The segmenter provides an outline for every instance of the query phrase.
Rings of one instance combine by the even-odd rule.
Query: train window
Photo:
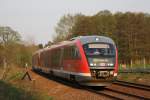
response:
[[[79,51],[77,47],[75,46],[72,46],[64,48],[64,59],[79,59],[80,57]]]
[[[98,55],[109,56],[114,56],[115,54],[115,49],[113,45],[109,44],[87,44],[83,46],[84,48],[84,50],[87,56],[91,56],[94,55],[92,56],[96,55],[94,56]]]
[[[95,43],[91,44],[86,44],[83,46],[88,62],[90,67],[96,66],[94,67],[106,66],[113,67],[115,63],[115,49],[114,45],[106,43],[100,43],[94,44]]]
[[[32,63],[34,66],[38,66],[37,61],[37,57],[38,57],[37,54],[33,55],[32,62]]]
[[[57,67],[59,67],[60,61],[61,49],[55,49],[57,50],[52,50],[51,58],[52,60],[51,65]]]
[[[45,67],[44,58],[44,53],[46,52],[42,52],[41,55],[41,60],[40,58],[41,64],[42,65],[40,66]]]
[[[79,49],[75,47],[74,50],[74,58],[79,59],[80,59],[80,56]]]
[[[68,47],[64,48],[64,59],[69,59],[70,51]]]
[[[46,51],[45,54],[45,66],[48,67],[49,67],[50,64],[48,63],[50,63],[49,60],[50,62],[49,51]]]

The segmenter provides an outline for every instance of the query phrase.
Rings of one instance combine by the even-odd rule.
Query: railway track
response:
[[[114,82],[112,83],[115,84],[128,87],[139,89],[147,91],[150,91],[150,86],[146,85],[140,84],[129,82],[117,80]]]
[[[85,89],[93,93],[94,93],[107,97],[111,99],[117,100],[121,100],[123,99],[117,96],[112,95],[106,92],[103,91],[105,90],[100,90],[100,91],[93,89],[92,89],[88,87],[89,88],[85,87],[83,88]]]
[[[137,95],[128,93],[126,92],[119,91],[114,89],[106,88],[103,90],[108,92],[107,93],[113,92],[112,93],[111,95],[114,96],[116,96],[121,99],[132,99],[132,100],[136,99],[145,100],[149,100],[150,98],[149,98],[142,96]]]
[[[90,92],[95,93],[99,95],[101,95],[107,97],[111,99],[118,100],[150,100],[150,96],[149,98],[147,97],[141,96],[134,94],[127,93],[126,91],[122,92],[122,91],[115,90],[115,88],[110,89],[112,88],[95,89],[94,87],[94,89],[90,87],[84,86],[82,86],[78,84],[77,83],[62,79],[63,78],[55,77],[48,77],[47,74],[39,73],[37,73],[51,80],[53,80],[65,85],[75,88],[77,88],[89,91]],[[119,81],[117,84],[117,81],[112,84],[115,84],[119,85],[121,84],[122,86],[121,82]],[[127,85],[122,85],[124,86],[128,87]],[[148,90],[147,88],[146,91]],[[120,82],[120,84],[118,83]],[[142,89],[141,87],[140,89]]]
[[[125,92],[119,91],[114,89],[108,88],[104,88],[103,90],[99,90],[95,89],[97,90],[89,88],[84,88],[87,90],[95,93],[101,95],[108,97],[108,98],[116,100],[116,99],[119,100],[150,100],[150,98],[146,97],[133,94],[132,94]]]

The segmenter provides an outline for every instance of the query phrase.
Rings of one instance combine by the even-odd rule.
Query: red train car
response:
[[[113,40],[107,37],[101,36],[80,36],[78,37],[70,39],[72,40],[62,42],[51,46],[48,48],[43,49],[34,53],[32,61],[32,66],[33,70],[41,71],[47,73],[64,78],[71,80],[76,81],[80,84],[90,86],[106,86],[110,84],[111,84],[112,80],[117,76],[118,64],[118,54],[117,49]]]

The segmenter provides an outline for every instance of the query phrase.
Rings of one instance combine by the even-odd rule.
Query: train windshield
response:
[[[87,58],[90,66],[110,66],[110,67],[114,66],[115,58],[115,49],[114,45],[110,44],[102,43],[97,43],[93,44],[93,43],[91,44],[85,44],[83,47]]]

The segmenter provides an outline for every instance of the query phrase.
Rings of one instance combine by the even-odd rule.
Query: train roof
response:
[[[34,54],[40,53],[44,51],[46,51],[50,49],[59,47],[65,45],[72,44],[70,43],[75,43],[76,41],[80,41],[82,45],[86,44],[87,43],[94,43],[92,42],[97,43],[95,42],[99,43],[97,42],[105,43],[109,43],[115,45],[114,41],[110,38],[108,37],[103,36],[99,36],[95,35],[96,36],[81,36],[75,37],[71,39],[68,41],[63,41],[53,45],[47,48],[41,49],[35,52]]]
[[[87,43],[96,42],[100,42],[104,43],[102,42],[107,43],[115,44],[113,40],[111,38],[103,36],[99,36],[95,35],[96,36],[79,36],[71,39],[72,41],[76,40],[80,40],[82,44],[83,45]]]
[[[33,55],[38,54],[49,49],[48,47],[46,48],[40,49],[33,53]]]

